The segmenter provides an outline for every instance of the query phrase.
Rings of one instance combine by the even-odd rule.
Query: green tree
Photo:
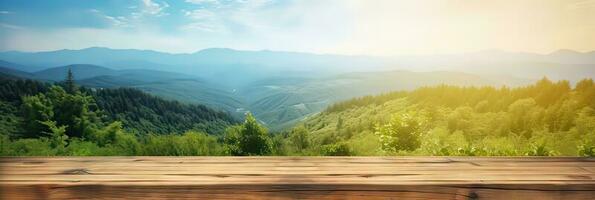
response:
[[[339,116],[337,120],[336,129],[337,131],[341,131],[341,130],[343,127],[343,120],[341,116]]]
[[[23,137],[39,137],[41,133],[50,131],[47,126],[41,122],[52,120],[54,116],[53,106],[50,100],[43,94],[39,94],[34,96],[24,96],[22,99],[22,104],[21,109],[23,117],[23,123],[24,132]]]
[[[229,129],[225,137],[226,143],[227,144],[229,153],[233,155],[243,156],[250,155],[266,155],[271,153],[272,147],[271,141],[268,134],[267,130],[258,123],[251,113],[247,113],[245,121],[239,128],[233,128]]]
[[[60,87],[56,86],[52,86],[48,92],[47,95],[51,102],[54,112],[54,120],[60,125],[65,125],[69,127],[66,130],[66,134],[72,137],[82,137],[89,134],[96,129],[99,118],[95,112],[91,107],[95,104],[94,99],[90,96],[77,92],[73,94],[68,93]]]
[[[116,142],[118,135],[123,134],[123,130],[122,123],[118,121],[114,122],[113,122],[102,128],[94,131],[92,133],[85,136],[86,139],[93,141],[99,146],[102,147],[108,145],[113,144]]]
[[[77,90],[77,88],[75,84],[74,77],[74,76],[70,68],[69,67],[66,78],[64,82],[66,92],[70,94],[74,94]]]
[[[352,152],[348,145],[344,142],[340,142],[338,143],[323,145],[321,148],[321,154],[325,156],[348,156],[352,154]]]
[[[68,141],[68,136],[65,134],[67,126],[57,126],[55,121],[43,121],[45,122],[41,122],[41,124],[45,125],[49,128],[50,132],[45,132],[43,133],[47,134],[50,142],[51,147],[55,149],[63,150],[66,145],[68,144],[67,139]]]
[[[51,131],[44,125],[40,122],[49,121],[55,121],[58,126],[66,126],[66,134],[71,137],[82,137],[96,130],[100,122],[99,118],[95,111],[93,98],[79,92],[72,94],[68,94],[60,86],[52,86],[46,94],[38,94],[34,96],[27,96],[23,97],[23,102],[22,107],[25,136],[32,137],[39,136],[40,133]]]
[[[235,126],[231,126],[226,129],[225,132],[223,140],[225,144],[225,150],[227,154],[232,155],[242,155],[242,151],[240,148],[240,134],[242,127],[242,126],[237,125]]]
[[[299,126],[291,130],[291,132],[289,136],[289,140],[292,145],[295,149],[296,151],[301,152],[305,150],[310,146],[310,142],[308,137],[307,130],[304,126]]]
[[[582,144],[578,146],[578,154],[579,156],[590,157],[595,157],[595,146],[590,144]]]
[[[390,121],[386,124],[377,126],[375,134],[380,137],[381,145],[382,150],[394,153],[402,150],[407,151],[411,151],[417,149],[420,145],[420,137],[423,131],[423,126],[425,125],[425,121],[424,117],[416,113],[411,112],[398,115],[394,115]]]
[[[530,98],[520,99],[511,104],[508,108],[508,112],[510,116],[511,122],[511,130],[516,133],[520,134],[524,134],[525,136],[529,137],[531,132],[533,128],[535,128],[540,120],[539,116],[541,108],[537,106],[535,99]]]

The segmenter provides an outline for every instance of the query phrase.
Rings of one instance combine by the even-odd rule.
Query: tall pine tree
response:
[[[64,82],[66,92],[70,94],[74,94],[75,93],[77,89],[75,84],[74,79],[73,72],[72,74],[71,68],[69,68],[67,74],[66,80]]]

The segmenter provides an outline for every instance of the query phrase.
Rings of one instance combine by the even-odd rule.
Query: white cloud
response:
[[[198,10],[189,11],[185,11],[184,14],[185,16],[189,17],[194,20],[199,20],[212,19],[216,17],[216,15],[214,12],[204,9],[196,9]]]
[[[13,14],[14,12],[2,10],[1,12],[0,10],[0,14]]]
[[[99,10],[95,9],[90,9],[89,11],[99,18],[100,18],[108,22],[111,26],[118,27],[132,27],[131,23],[130,25],[130,20],[126,17],[120,16],[116,17],[108,15]]]
[[[142,8],[143,8],[142,12],[146,14],[157,16],[164,16],[169,14],[162,11],[170,6],[169,5],[167,2],[165,2],[158,3],[151,0],[142,0]]]
[[[109,15],[97,9],[91,9],[88,11],[107,22],[113,27],[120,28],[129,28],[141,26],[154,26],[158,24],[152,25],[146,21],[146,17],[162,17],[170,14],[164,11],[170,6],[167,2],[163,1],[147,0],[138,0],[139,4],[137,5],[128,6],[127,8],[135,10],[128,15],[122,16],[115,16]]]
[[[180,26],[180,30],[187,31],[197,31],[213,33],[224,33],[228,30],[226,29],[220,25],[214,23],[196,22],[195,23],[191,23],[184,25],[181,28]]]
[[[105,15],[104,18],[105,19],[109,21],[110,21],[113,26],[122,27],[130,27],[130,26],[126,21],[128,20],[124,17],[114,17]]]
[[[190,23],[180,26],[181,30],[196,30],[201,31],[226,33],[233,32],[234,29],[240,29],[246,32],[245,27],[253,27],[249,20],[245,20],[244,18],[252,18],[262,12],[261,8],[271,1],[269,0],[256,0],[248,1],[240,0],[224,1],[226,2],[215,0],[186,0],[186,2],[194,4],[209,4],[209,5],[201,8],[189,11],[183,10],[184,15],[190,19]],[[274,16],[263,16],[266,17],[276,17]]]
[[[192,22],[181,26],[179,30],[186,31],[197,31],[215,33],[223,33],[227,32],[227,30],[223,23],[220,20],[216,13],[205,9],[198,9],[190,11],[182,11],[186,17],[190,18]]]
[[[195,4],[219,4],[219,1],[217,0],[187,0],[184,2]]]

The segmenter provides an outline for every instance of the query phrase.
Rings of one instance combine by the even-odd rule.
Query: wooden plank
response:
[[[538,157],[333,157],[14,157],[0,158],[0,199],[92,199],[96,198],[117,199],[257,199],[470,199],[593,199],[595,195],[595,158],[559,157],[548,158]]]

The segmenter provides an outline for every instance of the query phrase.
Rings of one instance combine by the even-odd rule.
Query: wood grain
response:
[[[532,157],[509,158],[503,157],[278,157],[13,157],[0,158],[0,199],[508,199],[595,199],[595,158],[556,157],[552,158]]]

